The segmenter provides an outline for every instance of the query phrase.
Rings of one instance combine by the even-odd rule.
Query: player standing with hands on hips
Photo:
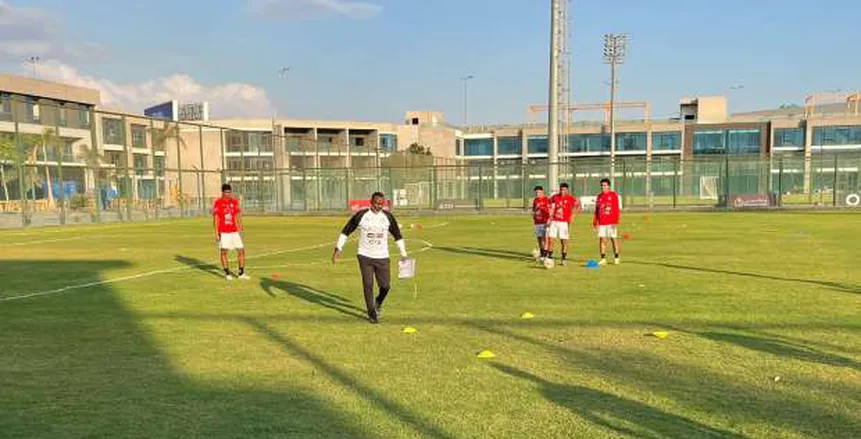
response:
[[[369,321],[374,324],[378,323],[378,319],[384,302],[391,288],[390,279],[390,258],[388,244],[388,235],[394,238],[402,259],[407,257],[406,247],[398,223],[392,214],[384,209],[385,197],[381,192],[377,192],[372,195],[370,208],[358,211],[347,223],[338,238],[332,258],[334,264],[341,255],[345,244],[348,238],[354,231],[359,230],[358,263],[362,278],[363,290]],[[373,290],[375,277],[379,288],[379,294],[375,299]]]
[[[550,199],[550,218],[547,236],[546,258],[552,261],[553,257],[554,244],[553,239],[559,239],[561,242],[561,265],[565,265],[569,248],[570,228],[570,224],[576,214],[580,209],[580,203],[574,196],[570,194],[568,183],[562,183],[559,187],[559,193],[553,195]]]
[[[241,218],[242,211],[238,200],[232,198],[232,187],[228,184],[222,184],[222,197],[214,202],[212,213],[216,239],[220,249],[222,265],[226,280],[232,280],[234,276],[229,268],[228,251],[233,250],[237,251],[238,261],[238,278],[243,279],[250,279],[245,273],[245,252],[241,234],[243,230]]]
[[[595,214],[593,220],[593,228],[597,230],[601,259],[599,265],[606,265],[606,240],[611,240],[613,247],[615,257],[614,262],[617,266],[620,262],[620,248],[618,240],[618,226],[620,219],[620,207],[618,194],[611,190],[611,184],[609,179],[605,178],[601,180],[602,192],[596,197],[595,208]]]

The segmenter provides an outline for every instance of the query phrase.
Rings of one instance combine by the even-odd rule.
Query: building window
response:
[[[380,134],[380,146],[382,150],[391,152],[397,150],[398,146],[398,136],[394,134]]]
[[[123,123],[122,119],[102,118],[104,143],[115,145],[125,145],[125,137],[123,127]]]
[[[527,137],[527,141],[528,151],[529,154],[546,154],[548,151],[548,137],[545,135],[533,135]]]
[[[694,138],[693,153],[697,155],[725,154],[726,150],[725,141],[725,135],[724,131],[700,131],[694,133]]]
[[[805,136],[804,129],[800,128],[788,128],[784,129],[774,129],[774,147],[804,147],[804,140]]]
[[[838,146],[861,145],[861,126],[831,126],[827,127],[815,127],[813,130],[813,144],[816,146]]]
[[[365,146],[365,138],[363,137],[354,137],[352,140],[352,146],[355,147],[360,148]]]
[[[752,130],[727,130],[727,139],[728,153],[733,154],[759,154],[761,149],[760,141],[761,137],[759,128]]]
[[[248,135],[249,145],[248,152],[272,152],[272,137],[271,133],[263,132],[249,132]]]
[[[518,155],[518,156],[522,154],[522,140],[519,136],[517,137],[498,137],[497,142],[498,154],[501,155]]]
[[[146,127],[142,125],[131,124],[132,146],[135,148],[146,148]]]
[[[568,151],[574,153],[585,153],[589,152],[594,153],[601,153],[610,152],[611,148],[610,141],[610,135],[605,133],[592,133],[588,134],[571,134],[568,138]]]
[[[638,132],[636,133],[616,133],[616,145],[617,151],[637,151],[646,152],[647,148],[647,138],[645,132]]]
[[[676,151],[681,150],[681,132],[677,132],[652,132],[652,147],[653,151]]]
[[[481,138],[479,139],[465,139],[465,156],[493,156],[493,138]]]
[[[40,119],[40,111],[39,106],[33,98],[27,98],[25,102],[25,110],[24,114],[25,116],[25,122],[35,123],[39,123]]]
[[[244,150],[245,138],[245,133],[238,131],[229,131],[227,134],[227,152],[241,152]]]
[[[148,166],[147,160],[148,156],[143,154],[134,154],[134,163],[135,173],[139,176],[143,176]]]
[[[123,167],[125,166],[122,159],[123,155],[117,152],[112,152],[108,151],[106,154],[108,162],[116,167]]]
[[[155,172],[156,177],[163,177],[165,174],[165,157],[161,156],[155,156],[153,159],[153,165]]]

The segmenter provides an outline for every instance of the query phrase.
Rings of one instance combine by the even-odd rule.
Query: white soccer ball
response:
[[[554,260],[550,258],[546,258],[543,263],[546,269],[550,269],[554,268],[555,264]]]
[[[532,256],[537,259],[540,255],[540,251],[537,249],[533,249],[532,252]]]

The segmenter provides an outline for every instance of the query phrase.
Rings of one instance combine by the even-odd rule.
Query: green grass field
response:
[[[332,244],[346,218],[247,218],[248,281],[224,281],[213,264],[217,257],[209,222],[201,220],[0,232],[0,436],[19,438],[145,437],[536,438],[858,437],[861,430],[861,275],[859,271],[861,215],[846,213],[771,213],[630,214],[624,218],[625,245],[622,265],[590,270],[581,265],[596,255],[596,242],[583,217],[574,227],[573,266],[539,269],[528,258],[534,245],[529,217],[403,218],[410,249],[418,259],[419,281],[396,281],[380,326],[366,323],[352,243],[339,265],[329,263]],[[475,358],[485,348],[497,354],[493,361]],[[419,329],[415,335],[402,334],[405,325]],[[666,330],[666,340],[646,335]],[[536,314],[532,321],[519,318],[526,311]]]

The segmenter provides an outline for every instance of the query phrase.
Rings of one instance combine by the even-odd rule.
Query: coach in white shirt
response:
[[[348,238],[355,230],[359,229],[358,261],[361,274],[369,322],[377,323],[385,299],[390,289],[390,258],[388,244],[388,237],[389,233],[394,238],[403,259],[407,257],[406,247],[397,221],[391,213],[383,209],[385,201],[384,193],[376,192],[371,196],[371,207],[358,212],[347,222],[338,239],[332,258],[334,264],[341,255],[343,248]],[[373,293],[375,277],[379,288],[379,294],[375,299]]]

